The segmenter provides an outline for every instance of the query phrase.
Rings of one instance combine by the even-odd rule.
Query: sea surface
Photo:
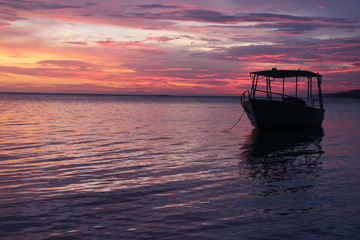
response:
[[[325,98],[326,113],[322,130],[307,131],[266,132],[254,130],[245,115],[236,127],[226,133],[240,118],[242,111],[238,98],[216,97],[125,96],[66,95],[0,94],[0,239],[20,240],[45,239],[250,239],[324,239],[329,240],[360,239],[360,99]]]

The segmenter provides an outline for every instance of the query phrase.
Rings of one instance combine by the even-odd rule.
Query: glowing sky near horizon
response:
[[[130,1],[112,0],[0,0],[0,92],[96,93],[123,94],[169,94],[192,95],[238,95],[250,85],[249,71],[266,70],[276,67],[280,69],[300,69],[320,72],[324,77],[323,88],[325,92],[360,89],[360,1],[356,0],[178,0],[171,1],[159,0],[136,0]]]

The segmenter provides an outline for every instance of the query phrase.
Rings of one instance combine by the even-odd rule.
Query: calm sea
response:
[[[245,116],[233,130],[226,132],[239,118],[242,112],[238,98],[204,97],[126,96],[49,95],[15,94],[0,94],[0,239],[231,239],[360,239],[360,99],[325,99],[326,115],[322,130],[305,132],[261,132],[253,129]]]

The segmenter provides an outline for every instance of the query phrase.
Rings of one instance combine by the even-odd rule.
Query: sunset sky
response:
[[[311,70],[323,74],[323,92],[334,92],[360,88],[360,0],[168,0],[0,0],[0,92],[92,93],[127,94],[223,95],[238,95],[250,85],[249,72],[274,68]]]

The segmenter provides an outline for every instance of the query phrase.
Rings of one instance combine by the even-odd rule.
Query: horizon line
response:
[[[173,97],[224,97],[235,98],[240,97],[241,94],[237,95],[186,95],[166,94],[131,94],[111,93],[57,93],[37,92],[0,92],[0,94],[22,94],[29,95],[33,94],[34,95],[85,95],[92,96],[90,95],[97,96],[154,96]]]
[[[61,93],[41,92],[0,92],[0,94],[17,94],[32,95],[30,94],[37,95],[77,95],[98,96],[147,96],[178,97],[222,97],[235,98],[240,97],[241,94],[237,95],[188,95],[178,94],[180,95],[174,94],[135,94],[127,93],[129,94],[123,93],[72,93]],[[325,96],[328,95],[345,93],[355,91],[360,91],[360,89],[353,89],[344,91],[336,92],[332,92],[324,93],[321,95]]]

